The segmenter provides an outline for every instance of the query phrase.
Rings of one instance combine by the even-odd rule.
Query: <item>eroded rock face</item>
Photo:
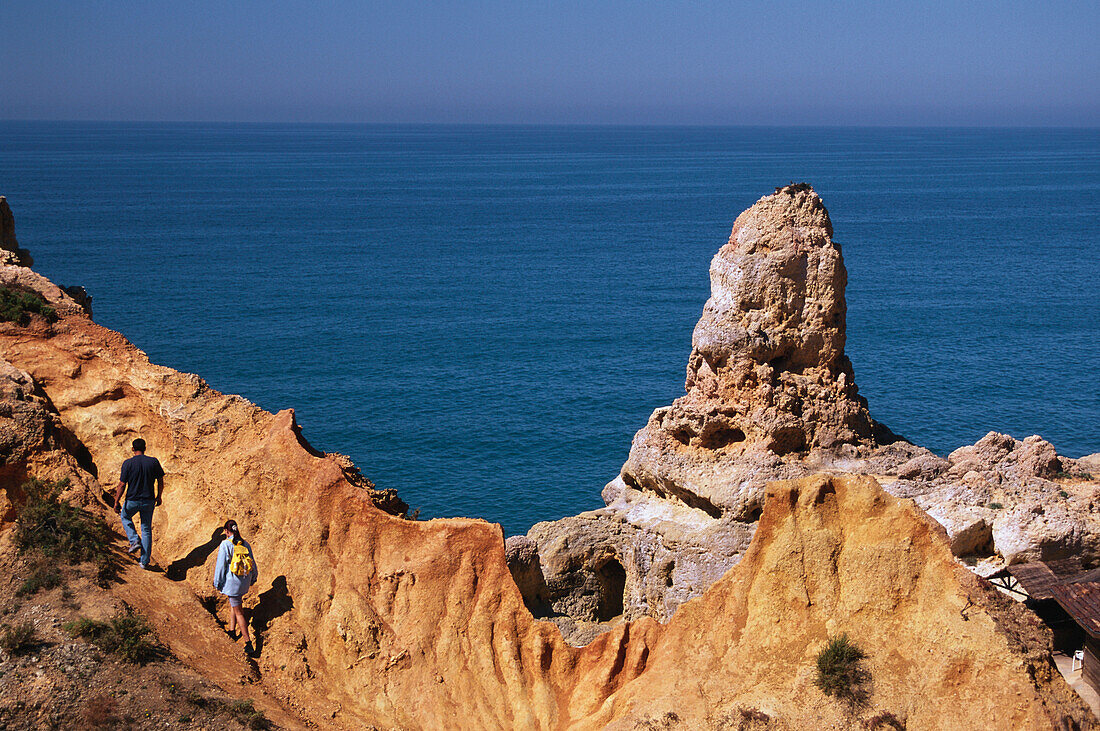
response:
[[[910,502],[889,496],[869,477],[814,476],[769,485],[765,507],[752,543],[741,562],[697,600],[686,603],[672,619],[649,658],[653,668],[676,656],[676,676],[645,689],[646,675],[625,688],[631,715],[608,728],[627,729],[644,719],[659,720],[669,708],[688,722],[684,727],[734,727],[754,711],[768,719],[768,728],[859,728],[865,720],[884,712],[892,714],[908,728],[1043,728],[1094,724],[1049,660],[1049,633],[1029,610],[997,594],[953,559],[944,530]],[[873,688],[865,707],[846,717],[841,705],[825,699],[813,684],[812,663],[825,638],[843,632],[864,648],[874,648],[867,662]],[[720,624],[729,628],[728,645],[718,646],[710,629]],[[1021,693],[1015,707],[999,707],[993,695],[1003,697]],[[707,698],[725,698],[703,711]]]
[[[944,532],[911,503],[888,496],[869,478],[817,477],[771,486],[755,533],[742,561],[662,626],[647,617],[617,624],[582,648],[569,647],[553,624],[532,618],[505,562],[505,544],[498,527],[474,519],[407,521],[392,514],[396,497],[375,491],[346,458],[317,451],[305,442],[290,410],[272,415],[240,398],[217,393],[196,376],[157,366],[120,335],[98,326],[57,288],[28,269],[0,266],[0,281],[11,276],[48,299],[62,317],[49,328],[0,324],[0,355],[12,366],[11,383],[33,383],[44,407],[87,453],[89,470],[111,486],[135,436],[143,436],[168,473],[164,504],[157,512],[153,556],[166,573],[129,572],[117,592],[150,618],[177,658],[228,684],[244,671],[253,690],[278,699],[307,728],[633,729],[674,717],[683,728],[736,727],[746,710],[776,728],[847,728],[879,713],[894,714],[910,728],[1089,728],[1089,714],[1049,660],[1049,633],[1021,608],[1008,604],[953,560]],[[261,563],[261,580],[246,600],[265,649],[251,668],[220,646],[228,641],[205,615],[214,551],[209,536],[229,516],[237,519]],[[813,659],[828,635],[846,631],[866,651],[872,680],[865,707],[856,711],[823,695],[813,685]],[[684,520],[638,503],[630,525],[676,523],[658,534],[671,539]],[[529,544],[514,540],[508,551],[538,585]],[[97,485],[86,484],[92,510]]]
[[[682,602],[701,593],[741,557],[760,512],[766,483],[826,470],[889,473],[904,463],[935,458],[931,453],[901,441],[872,419],[855,385],[851,364],[845,354],[846,272],[826,208],[808,185],[791,185],[761,199],[737,218],[728,242],[713,258],[710,269],[711,295],[694,330],[684,396],[656,411],[635,438],[621,474],[604,488],[605,509],[535,526],[527,536],[537,542],[547,585],[559,588],[552,606],[576,619],[595,619],[589,598],[594,586],[606,584],[598,569],[613,559],[625,568],[624,618],[648,615],[666,621]]]
[[[31,266],[34,262],[28,250],[20,248],[15,236],[14,217],[5,197],[0,195],[0,264],[6,265]]]
[[[788,186],[760,200],[736,219],[729,242],[718,251],[710,266],[711,296],[695,329],[684,394],[669,407],[658,409],[635,438],[621,478],[628,487],[676,499],[712,514],[751,520],[759,509],[762,480],[753,478],[752,469],[777,472],[786,456],[850,445],[874,445],[877,428],[856,388],[851,365],[844,353],[846,305],[844,295],[847,276],[839,247],[832,240],[832,225],[821,199],[807,186]],[[731,471],[732,462],[746,462],[746,469]]]
[[[953,451],[946,460],[920,462],[924,467],[905,466],[896,474],[900,479],[885,486],[891,493],[912,498],[948,530],[955,554],[968,560],[979,573],[990,573],[1008,564],[1078,556],[1089,569],[1100,563],[1100,476],[1088,471],[1087,464],[1058,455],[1053,445],[1034,435],[1021,440],[992,431],[976,443]]]
[[[944,458],[898,438],[870,417],[845,353],[845,272],[826,209],[811,188],[802,185],[783,187],[739,215],[728,243],[720,249],[711,264],[711,296],[694,331],[684,396],[656,411],[635,438],[622,473],[603,489],[604,509],[534,526],[527,536],[537,544],[552,611],[582,622],[599,621],[606,613],[593,598],[613,586],[600,571],[613,560],[624,568],[623,619],[649,615],[665,622],[685,600],[698,595],[742,557],[768,482],[822,472],[877,474],[891,493],[912,498],[946,527],[953,551],[986,576],[1011,562],[1078,555],[1088,566],[1100,565],[1100,482],[1089,479],[1090,462],[1061,458],[1052,445],[1034,436],[1021,441],[995,433]]]

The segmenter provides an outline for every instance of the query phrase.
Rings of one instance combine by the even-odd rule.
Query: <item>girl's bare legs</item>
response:
[[[246,643],[252,642],[251,641],[250,635],[247,622],[244,616],[243,607],[235,607],[231,609],[237,624],[240,629],[243,637]]]
[[[230,635],[236,630],[237,609],[231,606],[230,607],[230,613],[227,631]]]

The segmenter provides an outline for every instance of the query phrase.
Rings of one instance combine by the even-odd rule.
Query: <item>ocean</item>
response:
[[[294,407],[306,438],[318,449],[346,453],[377,486],[395,489],[425,517],[465,515],[499,522],[510,536],[534,524],[600,506],[599,490],[616,475],[649,412],[681,395],[692,329],[708,296],[708,261],[727,239],[735,216],[779,184],[811,182],[829,209],[848,270],[848,353],[873,416],[912,441],[944,454],[995,429],[1021,438],[1037,432],[1070,457],[1100,451],[1100,129],[711,128],[144,124],[1,122],[0,190],[14,209],[18,241],[32,252],[37,270],[60,284],[82,284],[94,296],[95,320],[126,335],[157,363],[200,374],[218,390],[240,394],[270,411]]]

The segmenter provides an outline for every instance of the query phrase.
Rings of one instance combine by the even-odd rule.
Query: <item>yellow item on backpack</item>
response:
[[[248,548],[243,543],[239,543],[234,546],[229,569],[232,574],[239,576],[246,576],[252,573],[254,566],[252,557]]]

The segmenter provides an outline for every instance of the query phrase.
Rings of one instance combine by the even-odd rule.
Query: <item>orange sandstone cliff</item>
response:
[[[325,728],[494,729],[703,728],[846,728],[896,717],[908,728],[1088,728],[1094,721],[1049,660],[1049,634],[1024,608],[1007,602],[953,559],[946,533],[911,502],[887,495],[870,477],[812,477],[769,484],[758,528],[741,561],[663,625],[648,617],[618,624],[582,648],[568,646],[555,625],[532,618],[506,564],[500,527],[475,519],[412,521],[398,517],[405,507],[392,492],[377,491],[343,456],[320,453],[303,440],[291,411],[270,414],[241,398],[215,392],[198,377],[155,365],[121,335],[96,325],[76,301],[28,267],[0,265],[0,286],[38,292],[58,309],[58,322],[0,323],[0,457],[0,532],[9,528],[23,478],[71,478],[70,499],[107,514],[102,489],[113,485],[132,438],[141,434],[167,470],[166,498],[155,519],[154,557],[164,574],[128,570],[116,591],[148,615],[176,657],[226,686],[245,679],[280,701],[290,725]],[[248,599],[262,643],[259,660],[251,667],[217,627],[201,602],[212,594],[213,531],[229,516],[238,519],[260,562],[262,578]],[[846,632],[867,652],[868,685],[863,703],[843,703],[822,694],[813,684],[813,659],[829,635]]]

